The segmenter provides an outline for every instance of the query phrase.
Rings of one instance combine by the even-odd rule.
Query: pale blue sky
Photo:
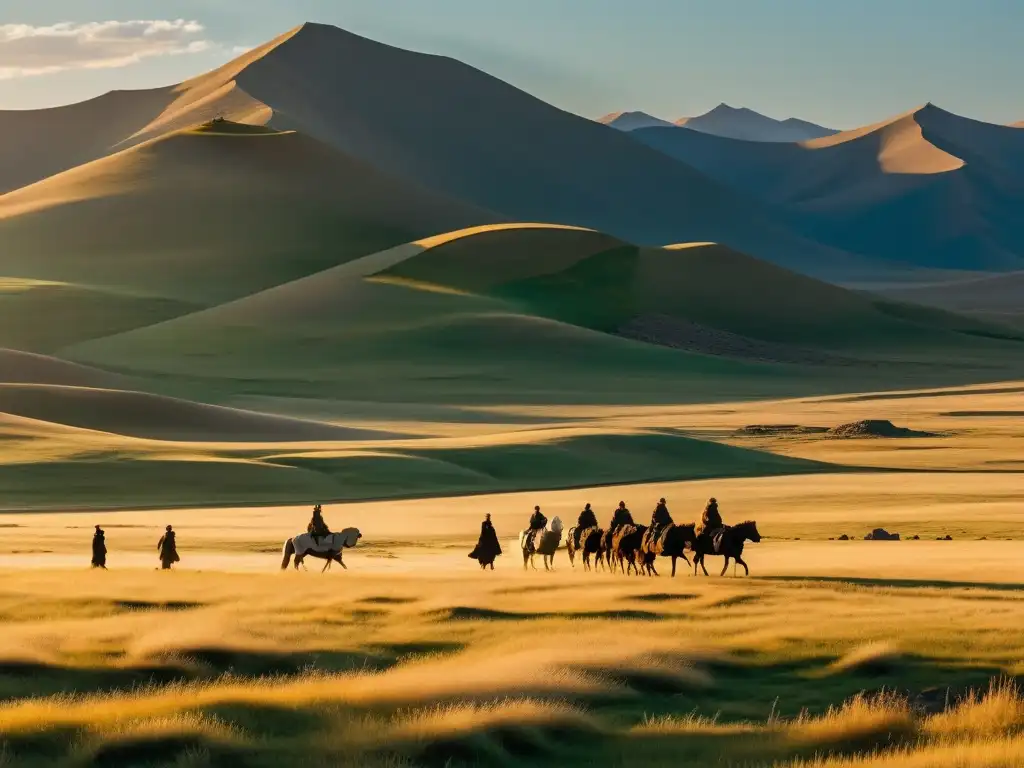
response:
[[[258,44],[306,20],[325,21],[398,46],[452,55],[569,110],[591,117],[619,109],[642,109],[666,118],[700,113],[723,101],[751,107],[776,117],[798,116],[840,128],[870,123],[929,100],[956,112],[995,122],[1024,121],[1024,0],[580,0],[1,0],[0,5],[0,108],[30,108],[80,100],[110,89],[164,85],[203,72],[230,58],[236,47]],[[135,36],[129,26],[117,26],[116,48],[81,50],[73,38],[87,21],[196,20],[203,28],[167,28]],[[62,70],[66,56],[81,64],[96,54],[108,65],[135,61],[115,68],[75,69],[24,77],[24,70]],[[61,33],[36,31],[60,22],[74,22]]]

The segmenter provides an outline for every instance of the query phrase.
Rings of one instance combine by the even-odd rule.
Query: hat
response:
[[[170,532],[172,530],[172,526],[171,525],[167,525],[166,527],[166,531]]]
[[[591,504],[590,503],[586,503],[585,505],[585,509],[589,509],[591,508]]]
[[[538,505],[535,506],[535,511],[540,511],[540,506]]]
[[[662,496],[659,503],[663,503],[662,504],[666,503],[666,499],[663,497]]]
[[[100,531],[101,529],[101,527],[98,523],[95,527],[96,531]]]
[[[717,499],[715,497],[711,497],[709,500],[709,503],[717,503]]]

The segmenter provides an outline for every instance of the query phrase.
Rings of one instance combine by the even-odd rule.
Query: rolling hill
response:
[[[739,141],[657,128],[636,130],[629,135],[695,167],[740,191],[775,207],[794,228],[809,237],[849,251],[938,269],[1010,270],[1024,267],[1024,222],[1017,214],[1024,197],[1024,135],[1012,128],[976,122],[927,105],[889,121],[801,144],[771,144]]]
[[[500,218],[495,214],[458,202],[387,175],[301,134],[222,121],[163,136],[0,197],[0,316],[13,322],[0,324],[0,344],[36,351],[53,351],[62,346],[156,322],[283,283],[411,239]],[[13,323],[18,316],[38,317],[37,324]]]
[[[830,136],[840,132],[807,121],[795,118],[777,120],[745,107],[738,108],[722,103],[708,112],[695,117],[682,118],[676,121],[675,125],[695,131],[738,140],[762,142],[798,142]]]
[[[72,347],[66,353],[79,362],[137,374],[246,382],[247,391],[265,394],[361,397],[476,402],[600,397],[612,376],[620,393],[651,393],[671,386],[675,397],[696,396],[710,386],[735,393],[771,390],[801,369],[811,388],[832,377],[849,381],[887,361],[889,376],[938,374],[939,361],[955,353],[966,368],[1024,348],[1010,330],[931,310],[911,310],[817,281],[711,243],[644,249],[596,231],[537,224],[507,224],[463,230],[385,250],[274,288],[170,321]],[[635,332],[654,321],[660,332]]]

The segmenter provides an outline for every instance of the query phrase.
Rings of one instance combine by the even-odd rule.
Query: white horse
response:
[[[357,528],[351,527],[338,532],[321,537],[317,541],[310,533],[302,533],[286,540],[283,546],[283,553],[282,570],[287,568],[294,553],[295,559],[295,570],[299,568],[306,556],[311,556],[327,560],[322,572],[326,571],[334,561],[347,570],[342,558],[342,549],[354,547],[361,537],[361,533]]]
[[[543,531],[532,531],[528,529],[521,531],[519,541],[523,553],[525,570],[527,563],[535,569],[532,557],[539,552],[543,557],[543,562],[546,570],[550,570],[549,565],[553,568],[553,557],[561,542],[563,527],[562,521],[556,516],[551,520]]]

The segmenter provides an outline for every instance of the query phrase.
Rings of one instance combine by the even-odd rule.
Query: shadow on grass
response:
[[[675,617],[649,611],[637,610],[614,610],[579,612],[517,612],[466,606],[456,606],[429,612],[427,615],[438,621],[467,621],[476,620],[499,621],[520,621],[550,619],[601,619],[643,621],[657,621]]]
[[[1014,583],[954,581],[926,579],[873,578],[859,577],[800,576],[770,576],[766,577],[758,577],[757,581],[809,584],[835,584],[859,587],[920,589],[929,588],[953,588],[985,590],[1003,592],[1013,592],[1024,591],[1024,583]]]

